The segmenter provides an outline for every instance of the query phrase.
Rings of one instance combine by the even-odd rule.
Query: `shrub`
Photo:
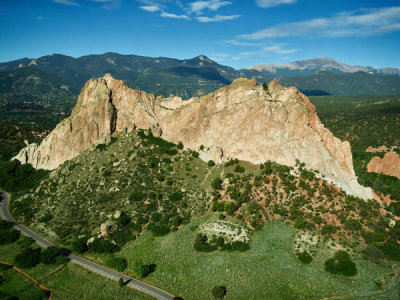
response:
[[[244,173],[245,172],[245,168],[239,165],[237,165],[234,170],[235,172],[240,173]]]
[[[216,190],[221,190],[222,188],[222,180],[219,176],[215,178],[214,178],[211,184],[211,187]]]
[[[296,218],[294,225],[294,227],[298,229],[302,229],[306,227],[307,221],[303,219],[303,218],[299,216],[299,217]]]
[[[177,144],[177,148],[181,150],[184,148],[183,143],[181,141]]]
[[[105,261],[105,265],[108,267],[112,268],[120,272],[124,271],[127,265],[126,261],[124,258],[116,257],[113,256]]]
[[[124,282],[123,278],[120,278],[118,282],[118,284],[121,288],[124,284]]]
[[[163,236],[169,233],[170,232],[170,228],[168,226],[164,225],[159,225],[152,223],[151,222],[148,226],[148,229],[152,232],[154,236]]]
[[[117,251],[118,249],[117,245],[108,240],[107,240],[96,238],[93,242],[89,243],[88,248],[90,251],[98,253],[113,253]]]
[[[169,200],[173,202],[177,202],[182,200],[183,198],[183,194],[180,192],[178,191],[173,193],[169,196]]]
[[[71,247],[72,245],[71,250],[74,252],[79,253],[83,253],[87,251],[88,249],[87,245],[87,241],[86,238],[80,238],[78,239],[73,241]]]
[[[5,271],[10,269],[11,267],[12,269],[12,265],[4,264],[0,263],[0,271]]]
[[[194,249],[199,252],[212,252],[218,249],[217,248],[217,247],[207,242],[205,242],[201,244],[194,244]]]
[[[388,259],[393,260],[400,261],[400,247],[397,243],[397,242],[391,239],[390,239],[383,244],[384,245],[379,246],[379,248],[385,255]]]
[[[369,260],[376,263],[381,263],[384,258],[384,253],[379,249],[373,246],[368,246],[362,250],[362,257],[367,260]]]
[[[0,231],[0,245],[3,245],[12,243],[18,239],[20,237],[20,233],[16,229],[12,228],[9,229]]]
[[[155,269],[155,265],[153,264],[147,265],[149,264],[144,264],[141,260],[137,260],[133,262],[132,266],[132,270],[136,277],[140,279],[145,278],[148,274],[152,273]]]
[[[25,269],[34,267],[35,266],[39,263],[40,259],[40,249],[36,249],[29,248],[25,249],[20,253],[15,256],[14,261],[15,266],[19,268]]]
[[[139,191],[135,190],[129,195],[129,200],[135,202],[142,201],[145,196],[144,194]]]
[[[311,263],[313,259],[311,255],[308,252],[304,251],[303,252],[298,254],[298,258],[302,263],[307,264]]]
[[[244,252],[250,249],[250,245],[247,243],[239,241],[235,241],[231,244],[232,246],[232,250],[235,251]]]
[[[195,158],[199,158],[199,153],[195,151],[192,151],[192,156]]]
[[[217,247],[212,245],[211,244],[207,242],[207,236],[204,235],[200,233],[199,232],[196,236],[194,244],[194,249],[199,252],[211,252],[217,250]]]
[[[214,286],[212,290],[212,294],[215,299],[223,299],[226,294],[226,287],[222,286]]]
[[[177,154],[178,154],[178,150],[174,149],[169,149],[165,151],[165,153],[171,156],[173,156]]]
[[[326,224],[327,225],[323,225],[321,229],[321,233],[325,235],[329,234],[333,234],[336,233],[337,229],[334,225]]]
[[[357,271],[355,263],[351,261],[350,256],[344,251],[337,251],[334,256],[334,258],[328,259],[325,263],[325,270],[328,272],[339,275],[349,276],[353,276],[357,274]]]
[[[268,86],[266,82],[263,82],[262,85],[263,88],[266,92],[268,90]]]
[[[47,247],[49,248],[44,249],[40,256],[40,262],[41,262],[48,265],[51,264],[53,264],[57,262],[57,257],[62,254],[60,254],[60,250],[58,247],[54,246]]]
[[[215,166],[215,162],[213,160],[209,160],[208,162],[208,166],[211,167]]]

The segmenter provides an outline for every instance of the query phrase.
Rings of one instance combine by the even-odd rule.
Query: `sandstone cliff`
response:
[[[400,156],[395,152],[387,152],[383,158],[382,159],[378,156],[373,157],[367,166],[367,171],[369,172],[380,173],[396,177],[400,179]]]
[[[197,149],[203,144],[205,150],[199,156],[206,160],[210,159],[223,160],[231,157],[256,163],[272,160],[285,165],[294,166],[297,159],[305,163],[307,168],[317,170],[328,179],[349,193],[365,199],[372,198],[371,190],[358,185],[353,168],[350,144],[339,140],[321,123],[311,102],[294,87],[286,88],[273,81],[269,83],[267,91],[257,85],[255,80],[238,79],[229,85],[201,98],[194,98],[184,101],[178,97],[163,98],[130,89],[121,81],[116,80],[107,74],[102,78],[89,80],[82,90],[71,116],[60,123],[40,145],[30,145],[21,151],[16,158],[25,163],[30,163],[36,168],[54,169],[63,162],[76,156],[97,141],[116,131],[131,130],[138,128],[153,128],[153,132],[167,140],[177,143],[181,140],[186,148]]]

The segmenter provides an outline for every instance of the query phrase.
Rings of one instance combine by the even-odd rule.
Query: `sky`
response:
[[[101,54],[107,52],[184,59],[205,55],[221,64],[239,69],[259,64],[277,64],[318,57],[329,57],[351,65],[382,67],[400,67],[400,1],[381,0],[228,0],[18,0],[0,0],[0,63],[25,57],[34,58],[55,53],[77,57],[90,54]]]

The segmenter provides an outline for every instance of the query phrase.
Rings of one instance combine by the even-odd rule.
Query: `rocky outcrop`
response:
[[[383,146],[380,146],[376,148],[375,148],[371,146],[370,146],[364,151],[372,153],[383,152],[387,152],[389,150],[385,145],[381,145]]]
[[[39,146],[30,146],[22,150],[16,158],[37,168],[53,169],[65,161],[74,157],[89,147],[97,140],[116,131],[152,128],[153,132],[167,140],[177,143],[181,141],[185,147],[197,150],[202,144],[205,150],[199,155],[205,160],[213,159],[217,162],[231,157],[256,163],[272,160],[285,165],[294,166],[297,159],[305,163],[307,168],[314,169],[347,192],[365,199],[372,198],[371,190],[358,185],[353,168],[350,144],[339,140],[321,123],[310,100],[294,87],[286,88],[274,81],[270,82],[267,89],[256,85],[256,80],[239,79],[229,85],[201,98],[192,98],[186,101],[174,96],[165,98],[130,89],[121,81],[113,79],[109,74],[102,78],[88,80],[70,117],[62,121]]]
[[[400,179],[400,156],[395,152],[387,152],[383,158],[382,159],[378,156],[373,157],[367,166],[367,171],[369,172],[380,173],[387,175],[396,177]]]

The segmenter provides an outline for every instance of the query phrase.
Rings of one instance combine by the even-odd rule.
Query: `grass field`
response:
[[[145,300],[153,298],[141,293],[126,287],[120,288],[117,282],[110,280],[88,271],[79,266],[74,264],[61,265],[45,265],[41,263],[32,268],[24,270],[27,273],[41,284],[50,290],[52,299],[112,299],[141,299]],[[25,277],[12,269],[4,271],[0,271],[0,276],[4,277],[0,287],[0,299],[6,296],[16,296],[21,300],[25,300],[42,299],[43,294],[40,289]],[[21,239],[12,244],[0,246],[0,260],[12,263],[14,256],[23,249],[18,243]]]
[[[332,251],[321,248],[311,264],[303,265],[298,259],[293,250],[293,242],[295,231],[292,227],[278,221],[266,224],[265,229],[254,234],[250,250],[244,253],[215,252],[204,254],[196,253],[193,249],[193,242],[196,232],[195,227],[216,218],[216,216],[211,215],[198,219],[177,232],[155,239],[151,234],[146,233],[136,241],[126,245],[119,255],[124,256],[128,261],[128,271],[134,260],[140,258],[146,263],[156,263],[156,271],[148,276],[147,280],[161,287],[171,291],[188,299],[204,299],[211,298],[211,289],[216,285],[224,285],[227,289],[227,299],[312,299],[348,295],[350,299],[358,298],[385,299],[397,299],[399,279],[393,279],[384,290],[380,290],[375,283],[392,271],[391,264],[379,265],[354,257],[358,270],[358,274],[352,278],[338,277],[328,274],[324,269],[324,261],[332,256]]]

